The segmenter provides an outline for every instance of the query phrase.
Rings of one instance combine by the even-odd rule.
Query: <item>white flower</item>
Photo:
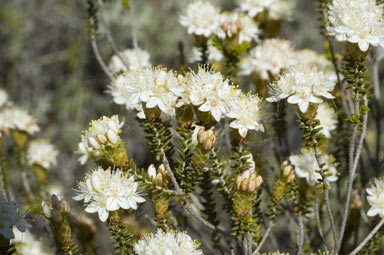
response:
[[[208,52],[208,61],[211,62],[219,62],[223,59],[223,55],[221,51],[214,46],[212,44],[212,40],[209,40],[208,43],[207,54]],[[196,62],[200,62],[202,61],[202,57],[203,55],[201,49],[200,49],[197,47],[193,47],[192,50],[192,54],[190,58],[189,57],[189,62],[193,63]]]
[[[237,35],[238,37],[238,43],[240,44],[243,42],[251,42],[252,40],[257,41],[259,37],[260,31],[256,23],[248,16],[243,15],[237,12],[232,12],[228,13],[223,13],[221,16],[222,28],[228,38],[231,38]]]
[[[178,108],[182,105],[191,103],[199,108],[197,109],[202,112],[209,112],[216,121],[219,122],[221,118],[225,117],[229,110],[230,104],[234,97],[240,96],[240,90],[237,89],[229,85],[229,81],[223,78],[222,73],[210,71],[200,67],[197,73],[190,73],[185,77],[184,88],[185,86],[184,94],[178,104]]]
[[[119,53],[119,54],[125,61],[129,66],[128,67],[123,62],[118,55],[114,55],[111,59],[109,64],[109,68],[112,73],[117,74],[121,72],[125,72],[129,70],[131,70],[135,71],[140,69],[143,67],[150,66],[150,55],[147,51],[139,49],[135,50],[136,49],[127,49],[120,52]]]
[[[280,76],[278,80],[271,85],[271,97],[267,98],[267,101],[274,102],[287,98],[288,103],[297,104],[301,112],[306,113],[310,103],[314,103],[318,104],[324,101],[319,97],[324,97],[330,99],[335,98],[329,93],[333,90],[335,83],[326,80],[323,72],[319,72],[316,67],[296,66],[291,68],[284,74]]]
[[[318,183],[319,183],[322,178],[319,172],[320,169],[313,150],[312,149],[308,149],[302,148],[299,154],[290,156],[289,160],[295,167],[295,172],[297,176],[301,178],[305,178],[309,186],[313,186]],[[321,155],[321,159],[322,163],[325,163],[324,169],[328,169],[330,176],[326,177],[325,179],[325,183],[334,182],[338,179],[337,174],[337,170],[334,163],[334,158],[329,155]]]
[[[331,138],[331,131],[335,130],[337,126],[337,116],[335,111],[330,105],[326,103],[322,103],[318,106],[316,118],[320,121],[320,127],[323,129],[319,132],[321,133],[327,138]]]
[[[25,229],[31,226],[25,221],[23,213],[17,209],[16,204],[11,202],[7,202],[2,195],[1,197],[0,195],[0,235],[9,240],[15,238],[12,228],[15,226],[19,231],[24,232],[27,230]]]
[[[46,241],[45,243],[43,239],[39,240],[29,231],[28,230],[23,233],[17,230],[14,230],[15,237],[16,238],[10,242],[15,246],[17,253],[17,254],[24,255],[51,255],[55,253],[52,247],[50,247],[46,246]]]
[[[181,232],[164,232],[160,230],[155,234],[150,234],[145,236],[144,239],[140,240],[135,244],[134,249],[135,253],[139,255],[203,255],[202,251],[198,248],[194,241],[188,234]]]
[[[370,45],[375,47],[379,45],[384,47],[384,8],[382,4],[377,4],[377,0],[333,0],[329,6],[328,17],[329,23],[327,29],[330,36],[335,36],[337,41],[347,41],[351,43],[357,43],[361,51],[367,51]]]
[[[0,108],[4,106],[7,102],[8,100],[8,96],[7,94],[4,90],[0,89]]]
[[[175,114],[175,104],[178,97],[181,96],[183,90],[173,72],[158,68],[145,68],[139,71],[129,71],[119,75],[110,87],[110,92],[114,98],[114,102],[118,104],[125,104],[127,109],[131,110],[136,109],[141,114],[143,103],[146,108],[153,108],[157,107],[165,114],[171,116]]]
[[[368,216],[372,217],[378,214],[381,218],[384,218],[384,178],[379,178],[381,179],[375,179],[374,183],[371,187],[366,190],[368,194],[367,199],[367,200],[371,207],[367,213]]]
[[[291,14],[292,6],[285,1],[283,0],[240,0],[240,9],[245,12],[247,12],[250,17],[254,17],[261,13],[267,10],[269,14],[269,18],[275,20],[279,20],[287,18],[289,18]]]
[[[255,96],[248,94],[250,95],[242,95],[233,101],[230,112],[228,113],[228,117],[235,119],[228,125],[232,128],[237,129],[241,137],[245,138],[249,130],[264,131],[264,128],[261,122],[262,117],[262,113],[261,108],[262,101],[259,97]]]
[[[27,112],[17,107],[10,107],[3,109],[0,113],[0,131],[2,132],[6,132],[9,130],[16,130],[24,132],[26,132],[31,135],[39,131],[39,127],[37,125],[36,119],[28,114]]]
[[[223,38],[224,34],[220,27],[221,24],[220,19],[220,10],[209,2],[201,0],[197,0],[189,4],[180,17],[179,21],[183,26],[187,27],[189,34],[193,34],[208,37],[212,35],[218,35]]]
[[[37,164],[45,168],[45,169],[49,169],[51,166],[55,166],[57,163],[56,157],[57,159],[58,152],[53,145],[48,142],[47,140],[39,139],[40,140],[35,140],[30,142],[28,147],[27,154],[28,161],[30,165]]]
[[[90,156],[96,157],[96,158],[100,156],[102,151],[106,144],[116,144],[120,138],[119,136],[122,131],[121,129],[124,123],[119,121],[118,115],[113,115],[112,117],[108,117],[104,116],[100,119],[91,121],[89,129],[83,132],[81,139],[81,141],[78,145],[78,153],[83,155],[79,158],[80,164],[85,164],[87,160]]]
[[[240,74],[244,75],[248,75],[254,72],[261,78],[264,80],[268,80],[272,77],[268,76],[271,74],[274,78],[284,69],[291,67],[297,63],[294,50],[292,43],[286,40],[280,39],[267,39],[258,46],[252,49],[251,49],[249,57],[243,59],[240,63]]]
[[[337,76],[333,65],[331,61],[326,58],[324,54],[320,54],[312,50],[308,49],[304,49],[296,52],[296,57],[299,65],[310,66],[315,66],[319,69],[317,70],[324,72],[325,78],[330,82],[336,83],[337,81]]]
[[[140,203],[145,202],[145,199],[141,197],[137,191],[138,187],[138,183],[134,181],[133,176],[129,176],[120,169],[111,170],[111,168],[105,170],[100,167],[86,175],[84,182],[80,182],[78,185],[78,195],[73,198],[73,199],[78,201],[83,200],[86,205],[85,211],[89,213],[98,213],[100,219],[103,223],[107,220],[110,211],[115,211],[121,209],[137,209],[137,204]]]

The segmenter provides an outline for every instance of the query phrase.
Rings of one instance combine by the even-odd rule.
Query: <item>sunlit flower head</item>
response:
[[[147,51],[139,49],[126,49],[126,50],[119,52],[120,57],[117,55],[112,56],[108,67],[112,73],[117,74],[121,72],[125,72],[129,70],[135,71],[140,69],[143,67],[150,66],[150,55]],[[121,57],[122,57],[126,63],[123,62],[120,58]],[[126,65],[124,64],[128,64],[128,68]]]
[[[290,69],[278,78],[278,80],[271,84],[270,93],[271,97],[267,98],[267,101],[274,102],[287,98],[288,103],[297,104],[301,112],[306,113],[310,103],[318,104],[323,102],[322,97],[332,99],[335,97],[330,93],[334,89],[335,83],[327,81],[323,72],[319,72],[316,67],[296,66]]]
[[[223,119],[229,111],[230,104],[234,97],[240,96],[240,90],[235,88],[229,84],[229,81],[223,77],[221,73],[208,70],[206,68],[200,67],[197,73],[188,73],[184,80],[184,85],[185,87],[184,94],[178,104],[178,106],[190,103],[198,107],[197,109],[202,112],[209,112],[218,123],[222,117]]]
[[[155,234],[149,234],[144,237],[144,239],[140,240],[135,244],[134,249],[135,253],[139,255],[200,255],[204,255],[196,243],[188,234],[181,232],[164,232],[160,230]]]
[[[57,163],[57,159],[58,152],[53,145],[46,140],[42,139],[37,139],[39,140],[34,140],[29,143],[29,146],[27,151],[27,155],[28,161],[30,165],[36,164],[48,169],[52,166],[55,166]]]
[[[272,78],[277,76],[281,71],[294,65],[297,63],[293,45],[289,41],[281,39],[267,39],[258,46],[250,50],[250,56],[243,59],[240,64],[240,74],[244,75],[248,75],[254,73],[264,80],[268,80]],[[271,74],[274,77],[270,77]]]
[[[231,103],[231,108],[227,116],[234,119],[229,126],[234,129],[237,129],[241,137],[245,138],[249,130],[264,131],[264,128],[262,122],[262,100],[258,97],[254,95],[248,94],[250,95],[242,95],[237,98],[234,98],[232,105]]]
[[[367,200],[371,207],[367,213],[368,216],[372,217],[378,215],[382,218],[384,218],[384,179],[382,178],[379,179],[375,178],[374,183],[371,187],[366,190],[368,195]]]
[[[54,249],[52,247],[48,246],[47,247],[47,242],[42,239],[38,239],[29,231],[28,230],[23,233],[19,231],[16,229],[14,229],[15,239],[13,239],[11,243],[13,244],[16,250],[16,254],[25,255],[51,255],[55,253]]]
[[[40,130],[37,124],[37,122],[35,118],[30,115],[25,111],[24,110],[17,107],[10,107],[3,109],[0,113],[0,131],[5,132],[9,130],[15,130],[28,133],[28,134],[32,135]]]
[[[334,109],[329,104],[325,103],[322,103],[318,106],[316,118],[320,121],[320,126],[318,127],[321,127],[320,133],[324,135],[327,139],[331,137],[331,131],[335,130],[337,126],[337,115]]]
[[[159,68],[145,68],[139,71],[129,71],[119,75],[115,81],[113,81],[110,87],[110,92],[112,95],[115,103],[125,105],[127,109],[131,110],[135,109],[139,112],[138,116],[143,118],[142,107],[150,108],[157,108],[163,113],[170,116],[174,115],[175,111],[175,104],[178,97],[182,95],[183,89],[179,84],[174,72]]]
[[[377,4],[377,0],[333,0],[329,6],[328,17],[329,23],[327,29],[330,36],[335,36],[336,40],[342,42],[346,41],[352,43],[357,43],[361,51],[367,51],[370,45],[375,47],[380,45],[380,46],[384,47],[384,8],[382,4]]]
[[[295,166],[295,173],[298,177],[306,179],[308,185],[313,186],[321,181],[322,177],[318,171],[320,170],[318,163],[316,159],[315,154],[313,149],[308,149],[302,148],[299,154],[291,155],[289,158],[290,163]],[[324,169],[328,169],[329,176],[326,177],[325,180],[326,183],[333,182],[337,181],[338,177],[337,176],[337,170],[334,162],[334,158],[330,155],[321,155],[321,159],[322,163],[325,163]]]
[[[308,49],[304,49],[296,52],[296,57],[298,64],[298,65],[311,66],[315,66],[319,69],[317,70],[324,72],[325,77],[328,81],[336,83],[337,81],[337,76],[333,65],[331,61],[327,59],[325,55],[324,54],[320,54],[312,50]]]
[[[188,29],[188,33],[201,36],[209,37],[213,35],[219,35],[221,38],[225,35],[220,26],[221,22],[220,10],[209,2],[202,0],[196,0],[188,5],[179,19],[180,23]]]
[[[137,209],[137,204],[145,202],[145,200],[138,192],[138,183],[134,181],[133,176],[128,176],[128,174],[119,169],[112,170],[109,168],[105,170],[99,166],[97,169],[87,174],[83,182],[79,182],[77,193],[79,194],[72,199],[79,201],[82,199],[86,207],[85,211],[89,213],[98,213],[99,218],[103,223],[107,220],[110,211],[115,211],[121,209]]]

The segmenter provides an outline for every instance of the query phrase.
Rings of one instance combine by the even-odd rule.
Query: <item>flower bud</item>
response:
[[[104,144],[104,146],[107,142],[107,139],[104,134],[97,134],[96,139],[100,144]]]
[[[100,144],[97,142],[95,138],[91,137],[88,138],[88,143],[95,149],[96,149],[100,148]]]
[[[62,220],[62,216],[59,210],[53,209],[52,212],[52,219],[57,222],[60,222]]]
[[[241,188],[241,184],[243,179],[240,175],[238,176],[237,177],[236,182],[236,186],[237,190],[240,190]]]
[[[258,175],[255,180],[256,189],[257,189],[262,185],[263,181],[262,177],[259,175]]]
[[[70,208],[68,202],[65,200],[61,200],[59,203],[58,208],[61,213],[65,213],[65,214],[69,212]]]
[[[43,215],[47,218],[51,218],[52,214],[51,213],[51,209],[49,205],[44,201],[42,201],[41,206]]]
[[[118,137],[117,133],[110,129],[108,129],[107,134],[108,140],[113,144],[117,143],[119,139],[119,135]]]
[[[148,174],[151,178],[155,179],[156,177],[156,169],[154,165],[152,163],[148,168]]]
[[[119,132],[118,127],[115,121],[111,120],[108,120],[107,125],[108,129],[110,129],[116,133],[117,133]]]
[[[161,173],[160,172],[156,175],[155,182],[162,183],[163,179],[163,177]]]
[[[199,130],[197,137],[198,143],[203,146],[203,148],[207,151],[211,150],[214,145],[216,144],[217,138],[214,132],[214,130],[206,130],[202,128],[202,129]]]
[[[254,180],[250,180],[248,187],[248,191],[252,193],[253,192],[256,190],[256,181]]]
[[[51,194],[51,202],[53,207],[56,208],[57,208],[60,200],[59,199],[54,193],[52,196]]]
[[[243,191],[247,191],[248,190],[248,186],[249,180],[247,179],[243,179],[241,185],[241,190]]]
[[[164,164],[160,164],[158,168],[158,171],[163,174],[165,174],[163,173],[167,174],[167,172],[165,168]]]

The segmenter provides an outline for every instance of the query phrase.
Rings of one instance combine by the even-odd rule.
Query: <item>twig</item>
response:
[[[383,225],[384,223],[384,219],[381,219],[381,220],[375,227],[366,237],[351,253],[348,254],[350,255],[356,255],[365,245],[376,233]]]
[[[253,255],[257,255],[265,242],[266,241],[273,226],[273,221],[271,221],[270,220],[269,225],[265,233],[260,242],[253,253],[251,254]]]
[[[105,30],[107,39],[115,53],[122,62],[126,67],[128,69],[129,69],[129,65],[126,60],[121,54],[119,50],[116,45],[115,41],[106,23],[104,16],[104,4],[102,0],[98,0],[98,4],[100,13],[100,19],[101,23]]]
[[[355,141],[357,134],[358,129],[356,125],[353,131],[352,138],[350,146],[353,145],[353,148],[350,147],[349,160],[349,173],[347,193],[346,201],[344,207],[344,211],[342,220],[342,224],[340,230],[340,234],[334,254],[337,254],[341,246],[347,221],[349,209],[350,200],[351,200],[353,186],[353,182],[358,162],[360,158],[361,150],[365,136],[367,128],[368,114],[366,113],[363,118],[362,130],[358,144],[356,150],[354,149],[356,141]],[[364,98],[364,104],[366,107],[368,103],[366,95]],[[358,111],[359,105],[357,105],[356,114]]]
[[[326,240],[325,240],[322,228],[320,216],[319,209],[319,203],[318,199],[316,199],[314,207],[316,222],[319,234],[322,239],[323,245],[324,248],[327,253],[328,251],[328,249],[326,244]]]
[[[302,252],[304,241],[304,228],[303,215],[300,213],[298,218],[299,228],[297,239],[298,250],[297,254],[300,255],[302,254]]]
[[[142,63],[140,57],[139,51],[139,47],[137,38],[136,31],[134,25],[134,15],[133,4],[131,1],[129,10],[130,14],[130,24],[132,39],[133,45],[137,58],[139,66],[142,67]]]
[[[111,79],[109,80],[114,80],[114,77],[112,73],[110,72],[100,54],[100,52],[94,35],[92,35],[91,38],[91,43],[93,51],[96,57],[96,58],[105,74]]]

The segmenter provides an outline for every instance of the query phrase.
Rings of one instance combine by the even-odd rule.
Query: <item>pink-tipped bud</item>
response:
[[[42,212],[44,216],[44,217],[49,218],[51,218],[52,214],[51,213],[51,209],[49,205],[44,201],[41,204]]]
[[[263,181],[262,177],[259,175],[258,175],[255,180],[256,188],[257,189],[262,185]]]
[[[251,179],[248,186],[248,191],[250,192],[254,192],[256,189],[256,181]]]
[[[241,190],[245,191],[249,190],[248,189],[249,180],[247,179],[243,179],[241,185]]]
[[[243,179],[240,175],[238,176],[237,177],[236,182],[236,186],[237,190],[240,190],[241,188],[241,184],[243,180]]]
[[[104,144],[104,146],[107,142],[107,139],[104,134],[97,134],[96,139],[100,144]]]
[[[109,129],[107,132],[107,136],[109,141],[113,144],[117,143],[119,139],[119,137],[116,132],[112,131],[114,130]]]
[[[247,170],[243,172],[242,177],[244,179],[248,179],[249,178],[251,174],[249,170]]]

